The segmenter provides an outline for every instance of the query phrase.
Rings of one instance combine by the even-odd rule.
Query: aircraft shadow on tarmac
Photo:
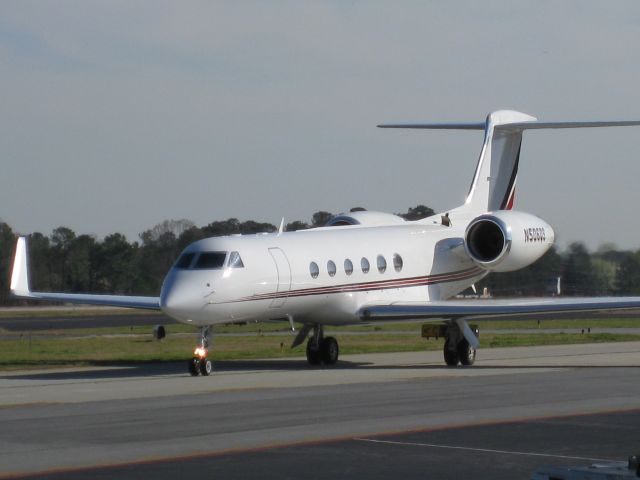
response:
[[[26,372],[24,374],[0,375],[0,379],[27,380],[67,380],[116,379],[142,377],[159,377],[180,374],[189,375],[186,361],[182,362],[154,362],[138,364],[132,364],[100,362],[93,363],[92,367],[101,367],[97,369],[84,369],[46,372],[40,371],[32,373]],[[326,367],[321,366],[313,367],[309,366],[306,360],[277,360],[240,360],[214,361],[214,370],[210,377],[215,378],[216,372],[222,373],[258,371],[296,371],[307,370],[312,371],[350,369],[367,365],[362,363],[342,361],[337,365]]]
[[[340,361],[337,365],[329,366],[309,366],[305,360],[275,359],[273,360],[231,360],[214,362],[214,370],[210,378],[214,380],[216,373],[225,373],[259,371],[324,371],[357,369],[370,370],[413,370],[417,369],[435,371],[449,371],[454,372],[467,369],[480,370],[552,369],[559,368],[584,369],[600,369],[623,368],[640,369],[640,365],[596,365],[592,364],[576,365],[558,363],[545,365],[514,362],[512,365],[476,365],[469,367],[449,367],[445,365],[404,364],[396,365],[375,364],[367,362],[360,362]],[[0,375],[0,379],[27,380],[84,380],[117,379],[143,377],[159,377],[183,374],[188,377],[187,362],[157,362],[138,364],[122,364],[105,362],[93,364],[100,369],[80,369],[76,370],[27,373],[16,375]]]

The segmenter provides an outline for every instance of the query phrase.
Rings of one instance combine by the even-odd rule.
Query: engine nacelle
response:
[[[545,221],[531,214],[513,211],[502,210],[482,215],[471,221],[466,230],[464,247],[467,253],[475,263],[485,269],[500,272],[514,271],[526,267],[541,257],[554,243],[554,231]]]

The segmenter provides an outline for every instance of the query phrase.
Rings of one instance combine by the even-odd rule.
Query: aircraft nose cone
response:
[[[163,311],[168,314],[171,315],[173,312],[178,310],[180,306],[179,298],[174,289],[169,288],[165,288],[162,292],[160,299],[160,306]]]
[[[175,317],[180,308],[178,297],[175,292],[173,292],[171,288],[165,288],[162,292],[160,299],[160,306],[163,312],[167,314],[172,317]]]
[[[196,298],[190,293],[191,289],[182,281],[174,275],[170,275],[165,279],[160,298],[160,306],[163,312],[172,317],[179,320],[188,320],[198,307]]]

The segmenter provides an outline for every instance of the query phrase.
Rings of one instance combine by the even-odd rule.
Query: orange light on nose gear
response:
[[[200,358],[204,358],[206,357],[208,353],[207,349],[201,346],[197,346],[194,351],[194,355]]]

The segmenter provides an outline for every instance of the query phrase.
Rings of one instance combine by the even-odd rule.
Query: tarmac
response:
[[[601,460],[623,460],[640,449],[640,342],[490,349],[480,349],[476,366],[468,368],[443,367],[440,351],[346,356],[333,368],[310,368],[303,359],[218,362],[212,376],[192,378],[186,372],[186,362],[124,367],[11,372],[0,374],[0,477],[47,478],[311,478],[453,478],[529,478],[539,464],[582,465]]]

